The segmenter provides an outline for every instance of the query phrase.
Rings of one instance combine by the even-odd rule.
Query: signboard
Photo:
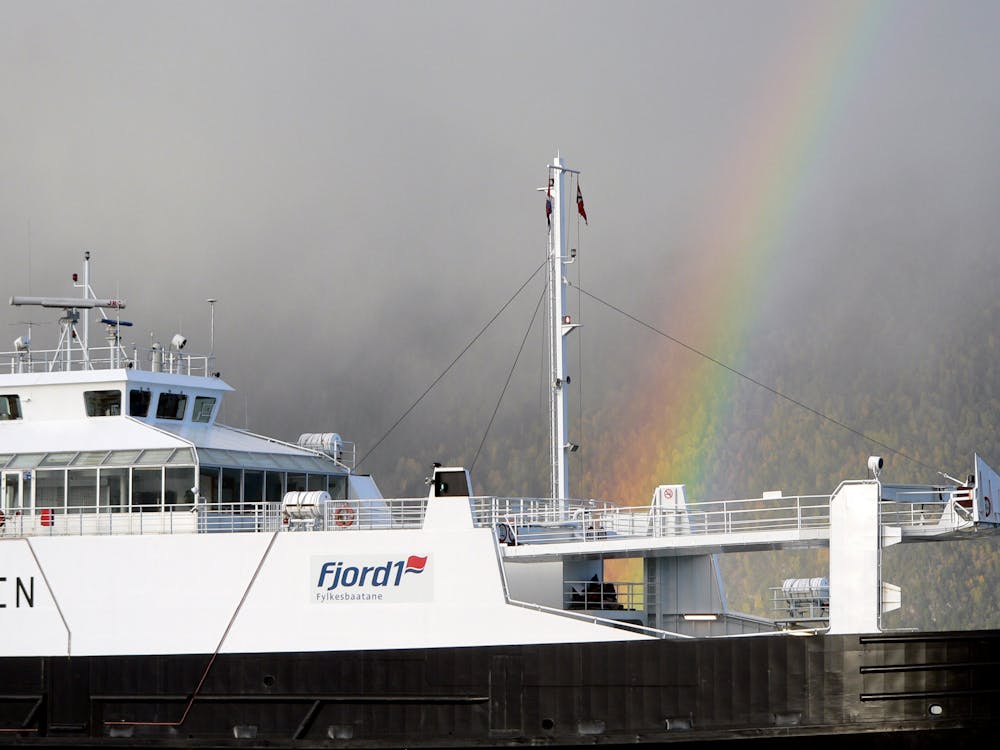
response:
[[[330,604],[401,603],[428,602],[433,599],[433,566],[429,555],[389,553],[382,555],[346,556],[312,556],[310,567],[310,600],[317,604]]]

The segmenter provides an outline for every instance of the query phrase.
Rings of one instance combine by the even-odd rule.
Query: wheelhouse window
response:
[[[7,421],[18,420],[22,418],[20,399],[18,395],[12,394],[6,395],[0,393],[0,421]]]
[[[214,397],[197,396],[195,398],[192,419],[193,422],[202,423],[209,423],[216,401]]]
[[[159,419],[182,420],[184,417],[187,400],[187,395],[179,393],[161,393],[158,400],[156,416]]]
[[[117,390],[101,390],[97,391],[85,391],[84,398],[88,417],[119,416],[121,413],[121,392]]]
[[[129,415],[133,417],[147,417],[151,400],[151,391],[144,389],[131,389],[129,393]]]

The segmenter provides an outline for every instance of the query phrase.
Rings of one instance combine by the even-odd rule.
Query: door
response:
[[[20,471],[5,471],[0,473],[0,534],[11,532],[20,533],[17,529],[18,521],[24,510],[30,503],[30,474],[26,480]],[[29,502],[24,502],[21,498],[29,498]]]

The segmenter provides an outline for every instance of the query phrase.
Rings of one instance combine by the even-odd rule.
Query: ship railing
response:
[[[596,512],[614,509],[613,504],[601,501],[573,499],[560,501],[549,498],[505,497],[492,497],[487,496],[470,498],[473,516],[478,526],[491,526],[504,522],[522,525],[559,524],[581,519],[589,514]]]
[[[634,611],[644,611],[645,587],[643,583],[634,581],[609,581],[582,580],[578,581],[563,581],[563,608],[569,610]]]
[[[158,505],[135,505],[129,511],[116,508],[84,508],[64,510],[41,509],[35,512],[19,511],[5,514],[4,524],[0,531],[2,536],[81,536],[208,533],[249,533],[278,531],[282,526],[280,503],[262,503],[179,505],[166,509]]]
[[[880,506],[881,523],[888,526],[909,527],[927,532],[938,531],[943,533],[974,526],[972,508],[960,505],[958,493],[949,493],[940,499],[922,497],[916,502],[881,501]]]
[[[215,355],[200,355],[171,350],[133,347],[129,350],[117,346],[89,347],[86,358],[82,349],[72,349],[67,353],[66,349],[37,349],[0,353],[0,361],[7,374],[23,374],[62,371],[104,370],[122,368],[163,372],[176,375],[211,376],[215,368]]]
[[[426,512],[427,498],[401,498],[399,499],[371,499],[335,500],[324,505],[322,516],[322,528],[335,531],[410,529],[422,528]],[[313,528],[321,528],[318,523]]]
[[[829,495],[813,495],[693,502],[680,509],[655,504],[640,506],[616,506],[595,501],[561,501],[546,499],[473,498],[473,512],[478,526],[495,526],[502,541],[512,544],[598,541],[609,538],[639,538],[731,534],[784,530],[805,530],[829,528]]]
[[[770,587],[768,590],[771,596],[771,610],[775,620],[806,621],[816,621],[829,620],[830,599],[829,594],[829,584],[824,587],[816,587],[797,590],[791,590],[786,587]]]

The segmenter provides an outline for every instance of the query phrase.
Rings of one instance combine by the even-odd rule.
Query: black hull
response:
[[[445,747],[547,745],[560,746],[697,745],[737,739],[752,747],[840,746],[845,740],[864,747],[976,747],[985,742],[1000,710],[1000,631],[866,636],[774,637],[357,652],[105,657],[0,658],[0,744],[87,746],[221,747]]]

